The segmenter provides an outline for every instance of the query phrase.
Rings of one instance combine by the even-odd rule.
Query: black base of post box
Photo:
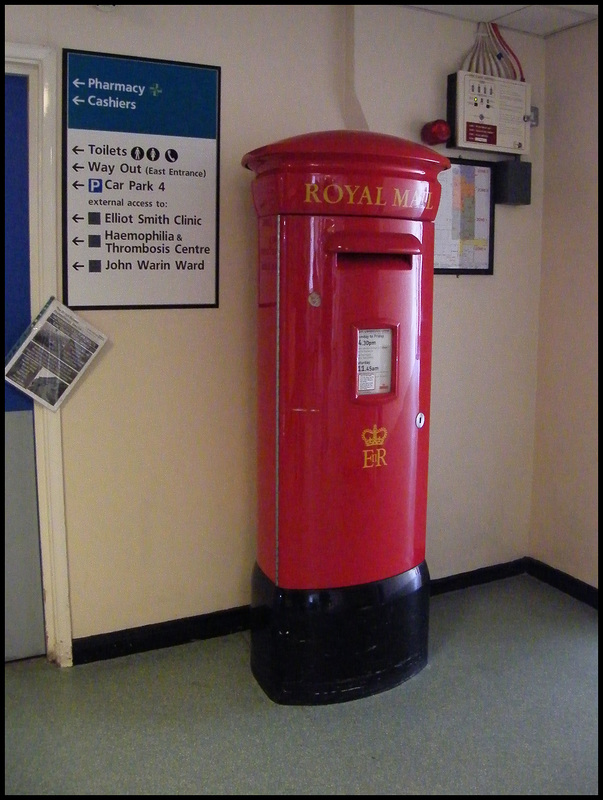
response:
[[[283,705],[316,705],[343,702],[368,696],[393,688],[421,671],[427,665],[429,604],[429,572],[425,561],[400,575],[363,585],[329,589],[307,590],[284,589],[275,585],[256,564],[252,576],[251,627],[251,672],[270,700]]]

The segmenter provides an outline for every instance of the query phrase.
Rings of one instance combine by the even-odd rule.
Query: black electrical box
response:
[[[531,201],[531,163],[515,159],[495,162],[494,171],[494,202],[498,204],[519,205],[529,205]]]

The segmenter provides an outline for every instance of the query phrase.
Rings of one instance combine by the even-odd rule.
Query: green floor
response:
[[[386,794],[411,795],[598,795],[598,611],[529,576],[523,575],[432,597],[430,609],[429,663],[422,672],[394,689],[365,699],[325,706],[280,706],[268,699],[249,671],[249,632],[63,669],[39,659],[5,664],[5,795],[103,794],[146,795],[260,794],[335,795]]]

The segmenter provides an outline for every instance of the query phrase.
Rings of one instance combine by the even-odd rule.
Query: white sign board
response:
[[[220,68],[64,50],[64,106],[66,110],[63,159],[64,229],[64,303],[72,308],[218,307],[218,221]]]

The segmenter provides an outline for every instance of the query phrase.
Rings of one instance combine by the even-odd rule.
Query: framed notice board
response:
[[[476,274],[493,275],[494,237],[494,188],[493,184],[494,162],[480,161],[461,158],[450,158],[451,168],[440,173],[438,179],[442,186],[441,201],[435,221],[434,274]]]
[[[63,267],[64,305],[78,309],[218,307],[220,67],[63,49]]]

